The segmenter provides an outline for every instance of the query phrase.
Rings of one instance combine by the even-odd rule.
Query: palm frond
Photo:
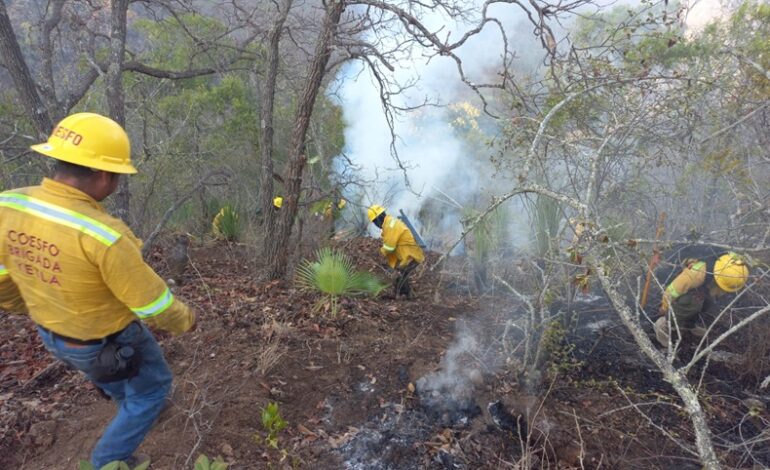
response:
[[[341,296],[366,295],[377,296],[386,286],[374,274],[355,270],[351,260],[342,253],[327,247],[317,251],[315,260],[305,260],[298,266],[295,277],[297,285],[305,289],[317,291],[330,297],[336,314],[336,297]]]

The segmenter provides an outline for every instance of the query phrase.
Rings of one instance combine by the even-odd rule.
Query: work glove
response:
[[[682,267],[684,268],[688,268],[699,261],[698,259],[694,258],[687,258],[682,261]]]

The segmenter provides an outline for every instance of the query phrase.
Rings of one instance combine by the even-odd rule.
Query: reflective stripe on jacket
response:
[[[386,258],[389,265],[393,268],[400,267],[405,267],[411,259],[421,264],[424,260],[424,254],[421,248],[417,244],[413,235],[404,222],[397,218],[386,214],[382,227],[382,233],[383,245],[380,251]]]
[[[175,299],[163,280],[143,261],[141,254],[141,242],[122,221],[109,215],[98,202],[76,188],[45,178],[41,185],[0,193],[0,285],[0,307],[10,311],[25,312],[19,306],[22,301],[34,322],[50,330],[65,336],[84,340],[104,337],[122,329],[138,318],[165,330],[180,334],[194,324],[194,315],[188,307]]]
[[[687,267],[669,284],[664,293],[661,306],[662,311],[668,310],[670,302],[685,294],[689,291],[700,287],[704,284],[707,274],[706,263],[701,260],[691,264]]]

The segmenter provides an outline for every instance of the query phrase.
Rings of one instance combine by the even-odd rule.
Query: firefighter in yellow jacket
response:
[[[408,278],[411,273],[418,265],[424,261],[424,254],[410,230],[403,221],[386,213],[385,208],[379,205],[373,205],[368,210],[368,217],[371,222],[382,230],[383,245],[380,249],[380,253],[385,256],[390,267],[398,270],[399,274],[394,283],[394,292],[396,296],[403,295],[407,297],[411,297],[411,289]]]
[[[110,119],[94,113],[77,113],[62,120],[53,131],[47,142],[31,146],[37,152],[57,160],[52,178],[45,178],[40,185],[0,192],[0,308],[13,313],[28,313],[35,324],[45,347],[66,364],[81,371],[118,404],[117,414],[107,427],[93,450],[91,461],[96,469],[120,459],[134,465],[149,458],[134,454],[162,410],[171,387],[172,375],[158,344],[144,323],[177,334],[190,330],[195,324],[195,314],[174,296],[164,282],[141,258],[141,243],[123,222],[109,215],[99,203],[116,190],[121,174],[137,173],[130,160],[130,142],[122,127]]]
[[[669,340],[669,331],[688,331],[700,337],[706,332],[698,325],[701,314],[707,312],[713,305],[715,299],[723,295],[736,292],[744,286],[749,276],[749,270],[742,258],[735,253],[729,251],[710,263],[706,261],[695,259],[686,259],[683,263],[683,271],[666,287],[660,308],[660,316],[654,325],[657,341],[665,347]],[[675,321],[669,321],[669,311],[673,312]]]

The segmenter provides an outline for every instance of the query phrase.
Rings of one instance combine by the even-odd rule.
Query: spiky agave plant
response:
[[[373,274],[368,272],[355,270],[350,259],[342,253],[327,247],[317,251],[315,261],[304,260],[297,269],[296,276],[296,282],[302,288],[322,293],[331,305],[332,316],[336,316],[337,310],[337,301],[340,296],[367,295],[375,296],[387,286]],[[318,305],[319,308],[323,303],[323,299]]]
[[[241,226],[239,216],[237,210],[231,205],[227,203],[216,216],[213,225],[213,229],[216,236],[228,241],[233,241],[237,239],[240,234]]]

